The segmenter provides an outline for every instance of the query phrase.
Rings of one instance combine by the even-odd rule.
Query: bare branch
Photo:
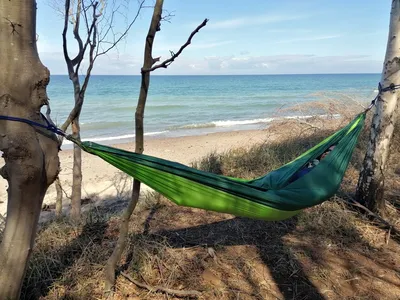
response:
[[[68,117],[64,123],[61,127],[61,130],[66,131],[66,130],[77,116],[79,116],[81,111],[84,99],[84,95],[86,91],[89,81],[92,70],[94,66],[94,62],[96,58],[94,55],[94,51],[96,48],[97,42],[96,44],[97,30],[97,16],[96,11],[98,3],[96,2],[92,5],[93,11],[93,17],[91,26],[88,35],[87,40],[85,44],[83,50],[84,54],[88,45],[90,44],[89,57],[89,64],[84,81],[82,87],[79,87],[78,97],[75,100],[75,104]],[[83,55],[78,62],[75,71],[75,77],[78,76],[78,72],[83,59]],[[86,14],[86,10],[84,13]]]
[[[88,67],[86,76],[80,92],[81,94],[86,92],[87,87],[89,82],[90,75],[94,65],[95,59],[98,57],[93,55],[97,45],[97,28],[96,24],[98,16],[98,14],[96,14],[97,2],[93,7],[93,21],[94,27],[92,35],[92,43],[90,44],[89,59],[89,67]]]
[[[146,0],[141,0],[140,3],[139,7],[136,14],[134,18],[123,33],[120,35],[118,39],[114,40],[113,45],[112,45],[108,48],[105,50],[101,52],[96,54],[96,56],[100,56],[105,54],[115,47],[128,33],[130,29],[136,21]],[[111,28],[111,25],[110,26]],[[108,34],[108,31],[107,32]]]
[[[90,6],[86,8],[85,5],[84,0],[82,3],[82,7],[84,12],[84,16],[86,27],[87,32],[89,32],[90,28],[89,29],[89,24],[87,16],[87,11],[88,11]]]
[[[165,15],[162,16],[161,21],[162,21],[166,22],[171,23],[171,19],[175,16],[174,13],[174,11],[170,12],[170,11],[164,9],[163,12],[165,12]]]
[[[121,6],[113,7],[112,13],[107,15],[111,17],[102,16],[105,8],[105,4],[104,0],[98,1],[91,1],[86,7],[84,0],[78,0],[76,16],[74,20],[74,38],[78,41],[79,49],[78,55],[71,61],[68,55],[66,35],[68,27],[68,20],[70,13],[71,0],[66,0],[65,17],[65,25],[63,33],[63,46],[70,79],[74,81],[74,86],[78,88],[75,99],[75,105],[68,117],[60,128],[65,131],[79,114],[82,108],[84,97],[90,78],[91,72],[94,66],[94,63],[98,56],[105,54],[112,49],[125,37],[135,21],[136,21],[146,0],[140,0],[138,9],[134,18],[127,27],[125,31],[116,39],[109,42],[105,40],[111,32],[115,38],[116,35],[113,30],[113,24],[115,20],[115,15]],[[89,62],[82,87],[80,87],[79,80],[79,71],[85,55],[89,47]],[[86,41],[83,43],[79,33],[80,19],[83,15],[87,32]],[[100,37],[98,26],[100,16],[108,23],[107,30]],[[102,43],[111,44],[107,49],[98,53]],[[89,10],[91,10],[91,14],[88,15]]]
[[[115,13],[118,11],[119,7],[118,5],[117,9],[114,9],[111,14],[110,20],[107,19],[107,21],[109,25],[107,28],[106,32],[103,35],[101,31],[99,31],[99,33],[98,42],[100,47],[101,43],[105,43],[114,44],[114,42],[110,42],[106,41],[105,40],[108,35],[111,29],[114,37],[115,35],[113,31],[113,26]],[[103,37],[100,37],[101,36]]]
[[[93,12],[92,14],[93,16],[91,25],[87,33],[87,38],[84,46],[82,51],[82,55],[79,59],[76,65],[75,71],[77,75],[84,57],[88,45],[91,44],[91,39],[93,31],[97,30],[97,18],[96,11],[98,4],[96,1],[93,5],[90,6],[88,6],[93,8]],[[87,19],[87,11],[89,8],[85,10],[84,11],[84,15],[86,21]]]
[[[115,273],[116,267],[126,246],[129,229],[129,220],[138,202],[141,182],[135,179],[133,183],[132,192],[132,196],[121,218],[120,228],[120,232],[117,243],[112,254],[108,260],[104,271],[105,279],[105,289],[106,293],[109,293],[115,285]],[[142,73],[141,80],[141,84],[138,102],[135,115],[135,152],[139,153],[143,153],[144,142],[143,119],[145,105],[147,98],[150,81],[150,72]],[[145,44],[143,68],[150,68],[154,63],[152,56],[152,50],[153,44],[161,19],[163,4],[164,0],[157,0],[154,7],[153,13],[148,32],[146,37]]]
[[[68,53],[67,42],[67,37],[66,37],[68,29],[68,24],[70,5],[70,0],[65,0],[65,5],[64,26],[62,34],[63,44],[63,52],[67,67],[70,79],[72,80],[72,76],[74,72],[73,67],[73,65]]]
[[[198,291],[192,290],[177,290],[168,288],[161,286],[151,286],[147,284],[139,282],[127,274],[123,272],[119,273],[137,286],[146,289],[151,292],[161,292],[175,296],[180,297],[198,297],[202,294]]]
[[[207,25],[208,19],[205,19],[190,35],[188,39],[184,45],[182,45],[178,52],[174,53],[171,50],[171,58],[168,59],[159,64],[152,67],[148,69],[143,69],[142,67],[142,73],[149,72],[151,72],[159,68],[166,68],[182,53],[185,48],[191,44],[191,41],[195,34],[199,32],[199,30],[205,26]]]
[[[83,42],[80,36],[79,32],[80,24],[80,20],[82,8],[82,1],[84,0],[78,0],[77,5],[76,18],[73,31],[74,37],[77,41],[78,42],[79,50],[77,55],[72,61],[72,65],[75,66],[78,62],[82,60],[84,54],[83,47]]]
[[[400,236],[400,232],[399,231],[395,226],[384,219],[380,216],[376,214],[366,207],[357,201],[352,197],[346,193],[344,194],[347,196],[348,200],[343,199],[339,198],[340,199],[344,202],[353,206],[360,208],[366,212],[369,216],[373,217],[377,220],[392,232],[395,234]]]

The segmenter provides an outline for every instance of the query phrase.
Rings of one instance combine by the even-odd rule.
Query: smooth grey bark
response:
[[[44,196],[48,187],[56,178],[59,166],[58,151],[58,140],[53,134],[22,123],[6,121],[0,121],[0,150],[4,152],[5,164],[0,173],[7,180],[9,185],[6,223],[2,241],[0,245],[0,299],[18,299],[29,259],[33,246]],[[43,123],[39,108],[48,103],[46,90],[50,75],[48,69],[42,65],[38,55],[36,44],[36,2],[32,0],[0,0],[0,110],[2,115],[20,117]]]
[[[367,151],[364,160],[358,183],[356,195],[357,200],[367,206],[371,210],[383,214],[385,213],[384,186],[385,180],[385,175],[390,149],[390,145],[397,117],[399,93],[395,90],[380,92],[377,99],[375,112],[372,121]],[[386,53],[380,82],[383,88],[400,84],[400,0],[394,0],[391,7],[389,31]]]

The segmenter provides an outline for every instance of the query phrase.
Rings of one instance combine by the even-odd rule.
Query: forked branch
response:
[[[111,12],[111,17],[107,22],[105,34],[101,33],[98,27],[101,16],[105,21],[108,17],[103,15],[105,5],[103,0],[99,2],[93,1],[87,6],[83,0],[78,0],[76,15],[71,22],[74,24],[73,33],[79,47],[78,53],[74,59],[70,58],[68,53],[67,40],[68,23],[70,16],[70,12],[71,0],[65,0],[65,14],[63,34],[63,50],[65,59],[67,66],[70,79],[74,81],[77,87],[79,87],[75,104],[68,117],[61,127],[61,130],[66,131],[75,118],[79,116],[82,106],[85,92],[88,85],[90,76],[95,62],[98,57],[105,54],[117,46],[122,39],[126,37],[133,24],[135,23],[144,5],[146,0],[140,0],[138,9],[135,15],[124,31],[117,36],[112,29],[114,25],[114,16],[118,11],[118,7]],[[81,88],[78,79],[78,74],[86,54],[88,49],[88,59],[89,63],[86,71],[86,75]],[[80,23],[83,16],[86,29],[84,43],[79,33]],[[107,40],[109,34],[113,34],[113,38],[109,43]],[[102,44],[109,44],[108,48],[102,49]]]
[[[97,49],[96,57],[106,54],[108,52],[118,45],[119,42],[124,38],[125,38],[131,28],[136,21],[141,11],[144,6],[146,0],[141,0],[136,14],[125,30],[118,38],[111,42],[107,42],[104,40],[108,34],[111,29],[112,31],[112,23],[110,23],[109,27],[106,32],[106,34],[102,37],[104,38],[99,37],[99,47],[102,42],[105,43],[111,44],[111,46],[100,52]],[[113,12],[112,17],[113,18],[115,12]]]
[[[171,57],[168,59],[164,61],[159,64],[155,65],[148,69],[146,69],[142,68],[142,73],[149,72],[151,72],[159,68],[167,68],[183,51],[186,47],[190,45],[193,37],[198,33],[201,28],[205,27],[209,19],[205,19],[190,35],[185,44],[182,45],[179,50],[175,53],[171,51]]]

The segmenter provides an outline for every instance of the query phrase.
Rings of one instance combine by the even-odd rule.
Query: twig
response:
[[[354,206],[362,209],[368,213],[368,215],[369,215],[375,218],[385,225],[389,230],[389,237],[391,231],[393,234],[400,235],[400,232],[395,228],[396,227],[378,215],[374,213],[366,207],[358,202],[350,196],[346,194],[347,198],[348,196],[349,201],[342,199],[344,202]]]
[[[159,64],[156,65],[148,69],[142,69],[142,73],[149,72],[151,72],[159,68],[166,68],[182,53],[185,48],[191,44],[191,41],[195,34],[202,28],[207,25],[208,19],[205,19],[190,35],[188,39],[185,44],[181,46],[177,53],[171,52],[172,56],[168,59]]]
[[[386,244],[388,244],[390,239],[392,227],[390,228],[389,229],[389,230],[386,236]]]
[[[96,58],[99,56],[103,55],[110,51],[112,49],[126,36],[133,25],[136,21],[139,16],[142,9],[144,5],[145,1],[146,0],[141,0],[143,1],[140,1],[139,7],[136,14],[129,25],[128,25],[126,29],[117,39],[113,41],[111,46],[105,50],[101,52],[97,52],[96,54]],[[105,35],[103,36],[104,37],[99,39],[100,43],[103,42],[104,38],[105,38],[109,31],[107,30]],[[110,23],[109,28],[112,29],[112,24],[111,25]],[[115,34],[114,37],[115,39]]]
[[[149,290],[151,292],[162,292],[179,297],[198,297],[202,294],[198,291],[192,290],[176,290],[167,288],[160,286],[151,286],[140,282],[136,280],[127,274],[123,272],[119,273],[133,283],[139,287],[142,288]]]
[[[298,123],[302,125],[306,125],[311,129],[316,129],[321,130],[322,128],[318,126],[314,125],[313,124],[308,122],[304,120],[298,119],[296,119]]]

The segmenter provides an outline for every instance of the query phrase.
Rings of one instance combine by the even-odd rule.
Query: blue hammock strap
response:
[[[50,131],[58,135],[65,137],[67,137],[67,134],[63,131],[52,124],[51,124],[43,114],[41,114],[47,125],[44,125],[38,122],[33,121],[28,119],[16,117],[0,115],[0,120],[13,121],[24,123],[25,123],[32,126],[42,128]]]
[[[391,84],[387,87],[383,88],[380,82],[378,85],[378,93],[376,97],[371,101],[370,105],[366,108],[364,112],[366,113],[367,112],[374,106],[375,106],[377,101],[380,99],[379,95],[384,92],[394,91],[398,89],[400,89],[400,85]],[[382,99],[381,101],[383,101]]]
[[[64,131],[57,127],[53,124],[42,114],[41,113],[42,118],[46,121],[46,125],[43,124],[38,122],[23,118],[8,116],[0,115],[0,120],[12,121],[24,123],[29,125],[47,130],[52,132],[78,145],[80,145],[81,141],[75,138],[71,135],[66,134]]]

